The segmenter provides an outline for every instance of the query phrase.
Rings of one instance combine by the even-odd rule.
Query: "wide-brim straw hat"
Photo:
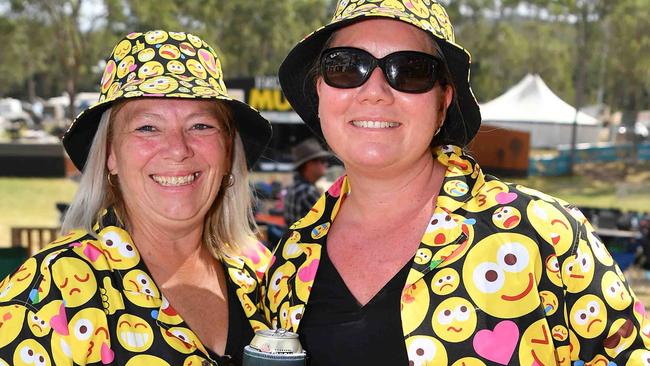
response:
[[[327,41],[334,32],[346,26],[365,20],[378,18],[399,20],[421,29],[429,34],[441,48],[443,57],[451,74],[456,90],[455,101],[449,108],[442,129],[434,138],[433,144],[452,144],[464,146],[471,141],[478,131],[481,123],[481,117],[478,104],[469,84],[469,78],[471,58],[470,54],[455,42],[453,28],[446,12],[442,6],[433,0],[396,0],[370,3],[352,0],[340,0],[337,5],[335,14],[330,23],[310,34],[294,47],[280,66],[279,78],[284,94],[296,112],[316,135],[323,136],[318,115],[318,98],[315,88],[315,77],[309,73],[319,61],[320,55]]]
[[[98,102],[80,113],[63,136],[63,144],[72,161],[79,170],[83,170],[88,154],[102,114],[116,102],[136,98],[176,98],[206,100],[210,99],[223,101],[230,109],[234,124],[242,139],[249,169],[253,166],[265,149],[272,135],[271,125],[259,112],[246,104],[229,97],[223,79],[223,74],[220,61],[213,48],[196,35],[182,32],[170,32],[162,30],[132,33],[117,43],[108,59],[100,83],[100,96]]]

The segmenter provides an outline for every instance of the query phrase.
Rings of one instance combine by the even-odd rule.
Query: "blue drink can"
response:
[[[298,366],[302,366],[306,365],[306,353],[302,348],[297,334],[283,329],[275,330],[261,330],[256,332],[254,337],[250,344],[244,348],[243,361],[243,366],[272,366],[277,365]]]

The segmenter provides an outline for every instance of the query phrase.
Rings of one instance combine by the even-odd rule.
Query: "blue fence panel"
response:
[[[633,156],[633,146],[630,142],[625,144],[579,144],[576,148],[575,163],[602,162],[612,162],[622,160]],[[569,173],[569,164],[571,149],[567,146],[562,146],[558,148],[558,155],[553,157],[537,157],[529,159],[529,175],[536,176],[557,176]],[[650,143],[647,142],[637,145],[637,159],[642,160],[650,160]]]

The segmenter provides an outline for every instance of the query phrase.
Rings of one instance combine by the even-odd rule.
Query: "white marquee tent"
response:
[[[480,105],[483,123],[510,129],[526,131],[530,133],[532,148],[551,147],[571,143],[571,131],[576,115],[576,109],[558,97],[544,82],[539,75],[527,74],[519,83],[512,87],[502,95],[490,101]],[[577,143],[594,143],[598,141],[601,124],[594,118],[580,111],[577,116]]]

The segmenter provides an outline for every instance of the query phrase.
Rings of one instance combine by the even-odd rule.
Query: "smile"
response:
[[[183,176],[167,176],[151,175],[151,178],[157,183],[163,186],[182,186],[191,184],[195,179],[199,177],[200,173],[197,172]]]
[[[352,121],[351,124],[356,127],[376,129],[391,128],[399,127],[401,124],[397,122],[375,121]]]
[[[534,280],[533,279],[533,274],[529,272],[529,282],[527,287],[524,291],[517,295],[512,296],[504,295],[501,296],[502,299],[508,301],[513,301],[518,300],[525,297],[532,289]]]

